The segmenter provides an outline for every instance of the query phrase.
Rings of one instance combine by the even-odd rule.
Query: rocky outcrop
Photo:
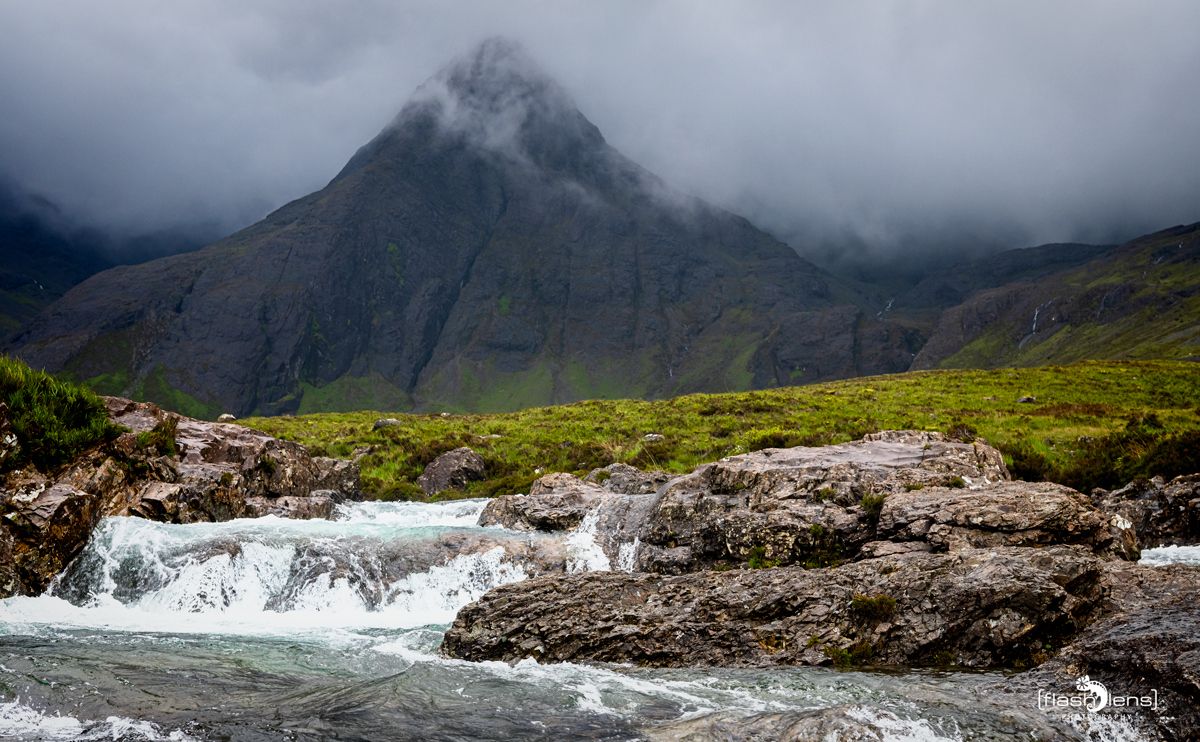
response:
[[[357,464],[313,456],[302,446],[237,425],[199,421],[167,412],[154,405],[115,398],[105,398],[110,418],[129,429],[110,444],[94,449],[60,470],[49,474],[29,468],[7,473],[0,488],[0,551],[9,553],[8,569],[0,569],[0,595],[39,592],[82,549],[99,518],[112,515],[132,515],[167,522],[217,521],[270,514],[292,517],[329,517],[336,501],[360,497]]]
[[[1119,515],[1110,515],[1097,510],[1087,497],[1067,487],[1050,483],[1004,482],[991,484],[974,491],[939,487],[893,494],[884,500],[874,537],[888,545],[919,543],[921,547],[935,552],[994,546],[1080,544],[1099,554],[1133,560],[1139,557],[1138,541],[1131,523]],[[868,544],[868,553],[883,546]]]
[[[1124,487],[1110,492],[1096,490],[1092,497],[1097,507],[1104,511],[1118,515],[1132,523],[1144,548],[1166,545],[1188,545],[1200,543],[1200,474],[1176,477],[1168,483],[1160,477],[1132,482]]]
[[[577,527],[590,512],[597,514],[597,540],[614,563],[621,549],[637,543],[636,570],[676,575],[709,567],[801,565],[819,567],[867,557],[916,551],[942,552],[983,546],[1077,544],[1101,555],[1137,559],[1137,538],[1125,518],[1101,512],[1082,494],[1056,484],[1011,482],[999,451],[982,441],[963,443],[929,432],[886,431],[849,443],[819,448],[769,449],[721,460],[674,479],[616,464],[590,473],[585,480],[561,472],[537,479],[529,494],[495,498],[485,509],[480,523],[524,530],[569,530]]]
[[[878,558],[834,568],[810,570],[797,567],[758,570],[708,571],[677,576],[601,573],[546,577],[495,589],[460,612],[442,647],[447,655],[471,660],[536,658],[541,661],[606,661],[658,666],[726,665],[731,666],[859,664],[917,666],[1024,667],[1043,659],[1046,647],[1056,646],[1085,626],[1103,604],[1102,560],[1083,550],[1053,545],[1039,549],[1006,547],[962,550],[952,554],[911,554]]]
[[[1053,658],[1029,673],[1018,676],[995,690],[1032,697],[1039,691],[1070,695],[1078,693],[1077,682],[1083,675],[1103,685],[1110,695],[1157,698],[1157,709],[1122,708],[1123,713],[1140,712],[1163,740],[1191,740],[1200,728],[1200,611],[1200,567],[1175,564],[1158,568],[1115,561],[1103,564],[1103,581],[1107,598],[1104,616],[1086,629]]]
[[[426,495],[430,496],[452,490],[463,490],[469,482],[483,479],[486,473],[486,465],[481,456],[468,447],[460,447],[440,455],[429,464],[418,478],[417,482]]]
[[[648,523],[640,534],[639,569],[675,573],[720,563],[742,564],[754,556],[776,565],[799,564],[818,566],[849,558],[871,539],[872,527],[880,505],[888,496],[911,489],[941,485],[974,486],[1009,479],[1000,452],[982,442],[964,443],[947,439],[943,434],[914,431],[886,431],[844,444],[814,448],[769,449],[723,459],[670,482],[659,493]]]

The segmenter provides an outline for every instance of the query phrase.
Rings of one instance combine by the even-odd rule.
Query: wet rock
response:
[[[954,489],[938,487],[892,494],[883,501],[875,535],[876,539],[891,542],[924,542],[931,551],[954,551],[965,548],[1027,545],[1080,544],[1100,555],[1135,560],[1140,556],[1135,534],[1128,521],[1098,511],[1087,497],[1069,488],[1051,483],[1001,482],[986,485],[977,490]]]
[[[1003,547],[934,554],[889,556],[825,569],[788,568],[697,572],[678,576],[605,572],[544,577],[495,589],[461,611],[442,644],[446,655],[473,660],[606,661],[658,666],[733,665],[738,666],[856,664],[904,666],[1024,667],[1040,659],[1045,647],[1071,638],[1095,616],[1104,598],[1102,560],[1079,548],[1052,546],[1041,548]]]
[[[768,742],[810,742],[816,740],[842,742],[884,742],[891,740],[954,739],[962,727],[970,728],[971,739],[988,740],[1012,739],[1013,729],[1021,729],[1028,740],[1085,741],[1087,737],[1065,723],[1057,723],[1034,710],[1027,710],[1017,703],[1000,708],[972,694],[964,698],[944,699],[939,705],[946,710],[946,718],[936,720],[904,718],[886,709],[873,706],[866,701],[851,705],[843,704],[822,708],[746,713],[719,711],[648,727],[643,731],[650,742]],[[964,718],[970,720],[968,725],[961,722]]]
[[[1077,693],[1077,679],[1085,675],[1104,686],[1110,695],[1147,697],[1157,693],[1158,709],[1135,709],[1163,740],[1191,740],[1200,732],[1200,600],[1200,567],[1175,564],[1155,567],[1113,561],[1103,565],[1103,581],[1107,588],[1107,615],[1086,628],[1055,657],[1031,672],[1015,677],[1000,690],[1032,697],[1038,690],[1064,694]]]
[[[336,503],[334,495],[331,491],[315,491],[304,497],[285,496],[276,498],[254,497],[246,498],[245,503],[248,517],[259,517],[267,515],[296,519],[328,519],[332,517]]]
[[[426,495],[432,495],[451,490],[462,490],[470,482],[482,479],[485,475],[485,463],[481,456],[468,447],[460,447],[439,456],[429,464],[418,478],[417,482]]]
[[[73,559],[86,542],[93,528],[102,516],[103,497],[99,494],[81,491],[67,484],[43,481],[32,488],[15,492],[10,490],[0,493],[0,556],[4,564],[0,571],[0,597],[16,594],[36,594]]]
[[[1098,490],[1092,494],[1097,508],[1116,515],[1131,523],[1143,547],[1200,544],[1200,474],[1177,477],[1167,483],[1160,477],[1132,482],[1124,487],[1110,492]]]
[[[375,420],[371,430],[376,431],[387,428],[401,426],[402,424],[401,420],[394,418],[383,418]]]
[[[0,486],[0,533],[15,566],[0,575],[0,596],[18,592],[36,595],[80,551],[101,516],[130,515],[166,522],[182,523],[225,520],[271,513],[326,518],[336,500],[361,497],[356,463],[311,456],[305,447],[238,425],[200,421],[166,412],[154,405],[115,398],[104,398],[111,419],[130,429],[111,444],[93,449],[50,476],[30,469],[6,473]],[[138,434],[149,432],[174,439],[173,454],[167,442],[147,446]]]
[[[487,503],[478,522],[483,526],[500,526],[516,530],[567,531],[576,528],[587,514],[611,496],[611,492],[593,483],[580,480],[572,474],[557,473],[544,476],[534,482],[528,495],[512,495],[497,497]]]
[[[1027,404],[1035,403],[1037,400],[1036,396],[1027,395],[1025,396],[1021,396],[1017,401],[1018,403]]]

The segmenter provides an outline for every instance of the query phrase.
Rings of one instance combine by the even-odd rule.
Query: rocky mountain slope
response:
[[[490,40],[428,81],[386,129],[359,151],[326,188],[283,207],[259,223],[199,252],[105,272],[74,289],[16,340],[16,353],[33,365],[72,374],[102,391],[158,400],[190,414],[308,412],[322,409],[440,407],[488,410],[605,396],[660,396],[688,391],[751,388],[905,369],[919,340],[884,324],[852,303],[835,280],[747,221],[675,191],[612,148],[559,87],[508,41]]]
[[[988,367],[1072,362],[1087,358],[1194,358],[1200,356],[1200,223],[1164,230],[1113,248],[1078,266],[969,293],[965,301],[943,312],[913,363],[914,370],[941,367]]]

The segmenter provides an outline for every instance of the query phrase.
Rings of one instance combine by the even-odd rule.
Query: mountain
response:
[[[744,389],[906,369],[922,340],[913,330],[882,322],[856,304],[854,292],[746,220],[674,190],[612,148],[563,91],[513,43],[492,38],[427,81],[386,128],[358,152],[325,188],[282,207],[261,222],[197,252],[106,271],[79,285],[32,323],[12,344],[17,354],[33,365],[74,375],[102,391],[155,400],[197,416],[222,412],[271,414],[353,408],[494,410],[596,397],[654,397],[693,391]]]
[[[60,227],[56,208],[48,200],[24,198],[10,187],[0,185],[0,339],[12,335],[71,287],[93,274],[110,266],[112,262],[88,241],[79,239]]]
[[[913,364],[914,369],[1012,366],[1070,362],[1090,358],[1200,358],[1200,223],[1159,231],[1114,248],[1101,249],[1096,256],[1080,265],[977,291],[960,304],[943,312]]]

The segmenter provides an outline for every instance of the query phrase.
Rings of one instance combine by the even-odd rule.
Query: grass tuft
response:
[[[72,460],[89,448],[116,438],[122,430],[109,420],[104,404],[96,394],[81,386],[60,380],[46,373],[34,370],[18,360],[0,355],[0,403],[6,410],[3,414],[16,441],[16,448],[0,461],[0,472],[30,464],[43,471],[50,471]]]

